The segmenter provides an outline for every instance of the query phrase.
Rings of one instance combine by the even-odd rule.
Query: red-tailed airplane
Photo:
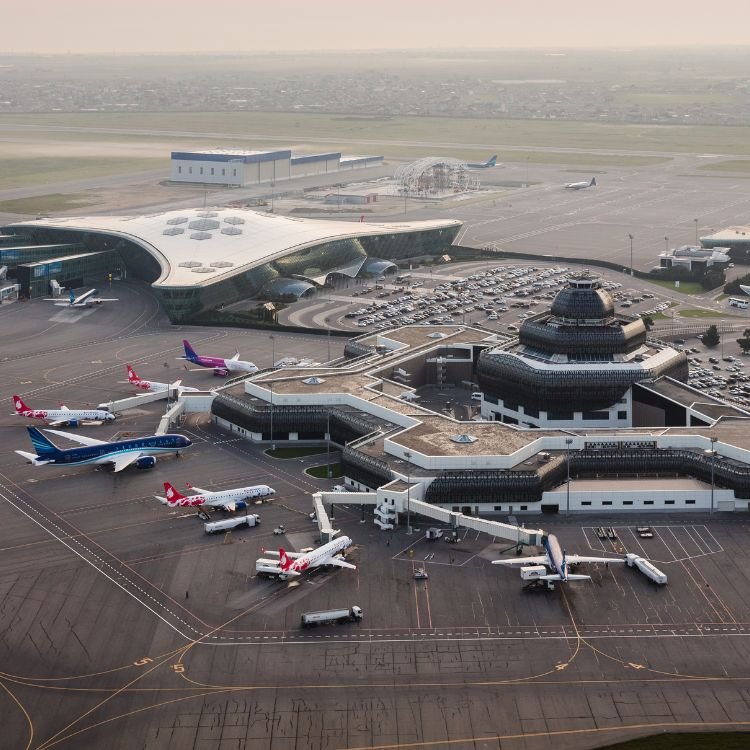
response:
[[[279,576],[282,580],[288,577],[301,575],[306,570],[320,566],[329,565],[352,569],[356,569],[356,566],[346,561],[341,553],[353,543],[350,537],[342,536],[324,545],[306,553],[297,553],[287,552],[281,547],[278,552],[263,549],[263,553],[280,558],[276,570],[266,570]],[[263,560],[267,565],[276,561]]]
[[[173,507],[184,507],[217,508],[229,512],[245,509],[247,505],[247,501],[254,498],[271,496],[275,494],[275,490],[267,485],[257,485],[214,492],[191,486],[198,494],[186,496],[182,494],[169,482],[164,482],[165,497],[155,496],[161,503]]]
[[[115,415],[103,409],[72,410],[63,405],[58,409],[33,409],[28,407],[18,395],[14,395],[12,399],[16,414],[24,417],[43,420],[51,426],[65,426],[76,427],[83,422],[110,422],[115,420]]]

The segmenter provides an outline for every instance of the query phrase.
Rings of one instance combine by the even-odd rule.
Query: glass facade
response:
[[[155,284],[154,288],[172,322],[184,324],[200,313],[240,300],[257,298],[270,283],[283,278],[301,278],[321,284],[327,275],[343,268],[350,269],[362,273],[368,258],[393,260],[426,255],[441,256],[452,243],[460,228],[460,223],[452,226],[421,230],[393,232],[389,234],[324,241],[290,253],[261,265],[208,281],[196,274],[196,283],[182,286],[161,285]],[[24,235],[34,244],[67,242],[83,251],[117,251],[129,274],[152,284],[163,274],[156,250],[150,250],[134,241],[99,231],[72,229],[43,225],[23,226]],[[361,231],[368,231],[365,223]]]
[[[17,277],[22,295],[34,297],[47,296],[50,292],[50,282],[53,278],[62,286],[74,288],[88,283],[92,284],[106,282],[108,274],[119,275],[125,265],[118,251],[111,250],[99,252],[60,257],[44,261],[19,265],[17,269]]]

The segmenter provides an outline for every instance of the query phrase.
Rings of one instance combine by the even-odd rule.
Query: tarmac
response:
[[[315,480],[303,471],[326,458],[272,459],[259,447],[212,426],[208,415],[191,415],[179,430],[194,442],[181,458],[162,458],[152,471],[32,467],[12,450],[31,450],[22,418],[10,415],[10,395],[20,393],[31,407],[94,405],[134,393],[124,382],[126,361],[143,377],[209,389],[222,382],[208,370],[193,370],[178,359],[183,337],[209,356],[237,351],[263,368],[285,356],[320,358],[339,356],[345,341],[339,337],[171,326],[148,289],[135,281],[105,289],[121,301],[83,312],[58,309],[40,300],[0,306],[0,399],[8,408],[0,420],[0,704],[3,746],[26,748],[249,748],[255,749],[412,748],[584,749],[654,732],[747,730],[750,725],[750,589],[747,518],[692,514],[658,518],[524,517],[520,520],[555,533],[569,552],[620,555],[627,550],[646,556],[670,577],[659,589],[638,572],[621,565],[585,567],[593,581],[559,585],[551,592],[525,593],[518,571],[491,565],[507,545],[470,532],[455,545],[425,541],[423,519],[415,519],[415,534],[379,532],[369,510],[336,507],[335,526],[356,542],[350,556],[358,570],[319,571],[290,584],[256,579],[253,561],[278,544],[298,550],[316,543],[310,494],[339,480]],[[513,194],[514,215],[473,230],[472,240],[501,239],[513,250],[552,236],[548,251],[590,249],[622,236],[612,256],[621,259],[632,222],[645,211],[649,239],[637,244],[639,263],[652,263],[667,233],[677,244],[691,240],[695,216],[717,228],[745,210],[750,183],[737,177],[694,177],[698,159],[671,162],[659,187],[655,168],[609,170],[618,182],[596,176],[601,187],[577,192],[548,187]],[[217,489],[266,482],[277,490],[272,501],[252,509],[262,517],[260,526],[221,536],[207,536],[195,514],[158,504],[164,481]],[[121,432],[151,433],[164,408],[159,402],[123,414],[114,425],[80,427],[81,434],[108,439]],[[366,613],[363,622],[302,631],[301,612],[356,604]],[[554,203],[533,239],[513,238],[530,226],[541,196]],[[605,524],[618,530],[618,543],[599,540],[593,528]],[[640,539],[633,528],[646,522],[654,529],[654,539]],[[580,178],[554,169],[556,184]],[[414,580],[416,568],[426,568],[428,580]],[[286,527],[285,537],[272,535],[279,522]]]

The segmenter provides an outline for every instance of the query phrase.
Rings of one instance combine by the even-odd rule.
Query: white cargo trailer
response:
[[[355,605],[349,608],[346,608],[304,613],[301,617],[301,623],[302,627],[315,627],[319,625],[350,622],[360,621],[363,616],[363,612],[359,606]]]
[[[217,521],[204,523],[204,529],[206,534],[211,534],[228,531],[233,529],[245,527],[254,527],[260,523],[260,517],[256,514],[247,514],[249,515],[237,516]]]

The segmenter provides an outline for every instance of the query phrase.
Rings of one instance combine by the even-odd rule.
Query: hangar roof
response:
[[[57,228],[71,230],[100,232],[133,240],[150,252],[160,264],[162,273],[154,285],[179,287],[208,285],[219,279],[284,256],[299,250],[333,240],[419,231],[460,226],[461,222],[452,220],[381,223],[365,223],[289,217],[237,208],[187,209],[142,216],[104,216],[43,219],[14,225],[18,227]]]

